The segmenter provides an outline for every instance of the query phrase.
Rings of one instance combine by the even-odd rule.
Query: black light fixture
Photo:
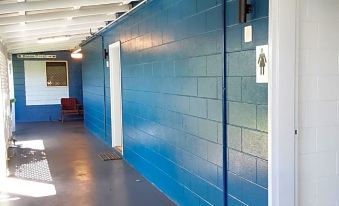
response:
[[[107,60],[109,59],[109,53],[107,49],[104,49],[104,59]]]
[[[250,14],[252,12],[253,8],[252,4],[250,4],[246,1],[248,0],[239,0],[239,23],[246,23],[247,21],[247,14]]]

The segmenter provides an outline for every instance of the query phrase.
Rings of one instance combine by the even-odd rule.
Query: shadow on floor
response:
[[[100,160],[98,154],[111,149],[91,135],[87,133],[83,127],[82,122],[66,122],[63,124],[56,122],[50,123],[37,123],[21,124],[17,125],[18,130],[15,138],[19,140],[17,148],[12,148],[9,152],[12,157],[9,163],[10,176],[0,189],[6,191],[0,195],[0,205],[13,206],[19,206],[23,205],[32,206],[79,206],[107,206],[111,205],[118,206],[170,206],[175,205],[171,201],[152,185],[149,183],[123,160],[105,161]]]
[[[31,180],[36,181],[40,181],[51,182],[52,178],[46,154],[44,150],[39,150],[28,148],[20,148],[20,141],[18,147],[13,147],[9,149],[9,153],[11,157],[11,160],[9,164],[9,177]]]

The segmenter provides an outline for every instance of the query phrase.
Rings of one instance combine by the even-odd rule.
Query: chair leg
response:
[[[63,125],[64,122],[64,116],[65,115],[61,114],[61,119]]]

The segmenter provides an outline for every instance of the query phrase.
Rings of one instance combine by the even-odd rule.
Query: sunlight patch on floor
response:
[[[27,141],[20,141],[16,142],[16,145],[21,148],[27,148],[35,150],[45,150],[45,146],[44,145],[43,140],[29,140]]]
[[[7,194],[1,193],[0,194],[0,202],[8,202],[18,200],[22,198],[19,197],[13,197]]]
[[[43,183],[39,182],[32,181],[19,179],[15,178],[7,178],[1,183],[0,187],[0,191],[4,193],[7,193],[20,195],[32,197],[41,197],[52,196],[56,195],[56,190],[54,185],[52,184]]]
[[[48,164],[47,158],[46,160],[32,161],[29,163],[20,165],[16,167],[14,175],[15,177],[28,179],[44,181],[48,181],[48,182],[52,181],[52,178]]]
[[[50,182],[52,181],[52,177],[49,166],[46,154],[44,150],[45,148],[43,140],[29,140],[27,141],[18,141],[16,145],[17,147],[13,149],[13,157],[16,163],[10,169],[10,176],[37,181],[43,181]]]
[[[15,147],[12,148],[13,155],[11,159],[11,164],[9,168],[10,176],[2,180],[0,184],[0,201],[5,202],[16,200],[21,197],[16,197],[11,195],[15,195],[31,197],[41,197],[52,196],[56,195],[55,185],[48,183],[52,181],[52,178],[46,154],[43,140],[30,140],[28,141],[18,141]]]

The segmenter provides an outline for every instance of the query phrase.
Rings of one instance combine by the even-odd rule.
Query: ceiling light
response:
[[[25,15],[26,13],[26,11],[19,11],[19,13],[18,11],[19,15]]]
[[[82,59],[83,56],[81,52],[80,54],[81,50],[81,48],[80,48],[76,50],[71,53],[71,57],[75,59]]]
[[[80,6],[75,6],[71,9],[76,10],[80,9]]]
[[[82,59],[83,56],[82,53],[71,53],[71,57],[75,59]]]
[[[73,19],[73,17],[67,17],[68,22],[69,21]]]
[[[53,37],[39,38],[37,42],[40,43],[52,43],[57,42],[66,41],[70,39],[70,36],[56,36],[58,37]]]
[[[27,23],[25,22],[20,22],[20,25],[25,25]]]
[[[17,0],[17,2],[20,2],[18,3],[22,2],[26,2],[26,0]]]

